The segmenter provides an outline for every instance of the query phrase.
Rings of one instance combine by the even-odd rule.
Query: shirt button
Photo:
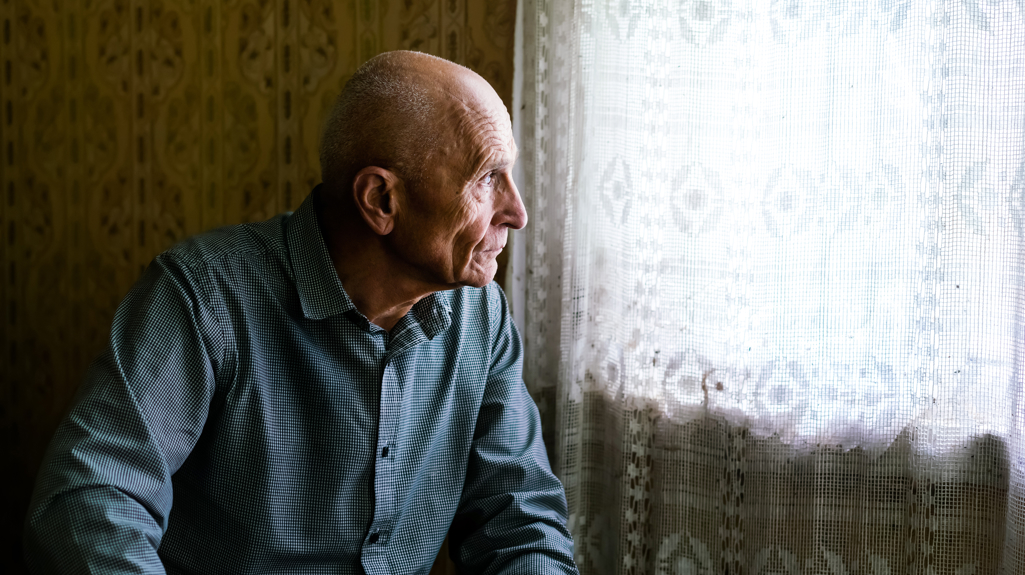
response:
[[[377,542],[379,538],[379,534],[376,532],[371,534],[368,540],[369,544],[373,544]]]
[[[389,449],[386,445],[382,450],[381,456],[383,457],[387,457],[388,455]]]

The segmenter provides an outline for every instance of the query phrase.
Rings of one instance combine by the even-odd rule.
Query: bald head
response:
[[[484,114],[501,101],[487,82],[467,68],[431,55],[406,50],[382,53],[363,64],[348,82],[336,102],[325,127],[320,153],[323,180],[330,193],[346,190],[351,184],[356,173],[367,166],[376,166],[390,170],[409,184],[416,185],[421,181],[426,167],[436,154],[459,144],[454,138],[468,117]]]

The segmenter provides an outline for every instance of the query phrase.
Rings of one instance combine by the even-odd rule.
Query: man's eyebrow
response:
[[[494,157],[485,163],[484,168],[485,171],[489,171],[501,168],[506,168],[515,165],[519,155],[519,151],[514,142],[513,152],[511,158],[507,160],[507,157],[503,155],[502,156]]]

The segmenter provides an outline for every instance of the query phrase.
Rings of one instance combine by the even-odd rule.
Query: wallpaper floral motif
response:
[[[66,409],[89,363],[102,349],[116,306],[150,260],[158,253],[191,234],[222,225],[259,220],[296,208],[319,178],[317,147],[320,127],[337,93],[361,62],[382,51],[403,48],[433,53],[469,66],[490,81],[507,103],[511,101],[514,0],[0,0],[0,186],[0,307],[2,415],[14,472],[8,474],[3,562],[18,565],[21,522],[35,472],[52,430]]]

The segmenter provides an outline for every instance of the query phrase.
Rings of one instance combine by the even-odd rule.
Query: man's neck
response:
[[[350,266],[351,261],[347,252],[343,262],[331,255],[336,271],[349,297],[357,309],[372,323],[390,332],[395,325],[401,320],[418,301],[430,293],[419,293],[403,290],[393,282],[386,281],[366,268],[360,269],[356,266]]]
[[[319,227],[334,267],[346,293],[355,306],[371,323],[389,331],[401,320],[417,302],[434,291],[421,283],[408,279],[405,270],[393,269],[396,265],[379,239],[356,217],[327,208],[318,202],[316,211]],[[324,225],[325,218],[337,223],[331,225]]]

